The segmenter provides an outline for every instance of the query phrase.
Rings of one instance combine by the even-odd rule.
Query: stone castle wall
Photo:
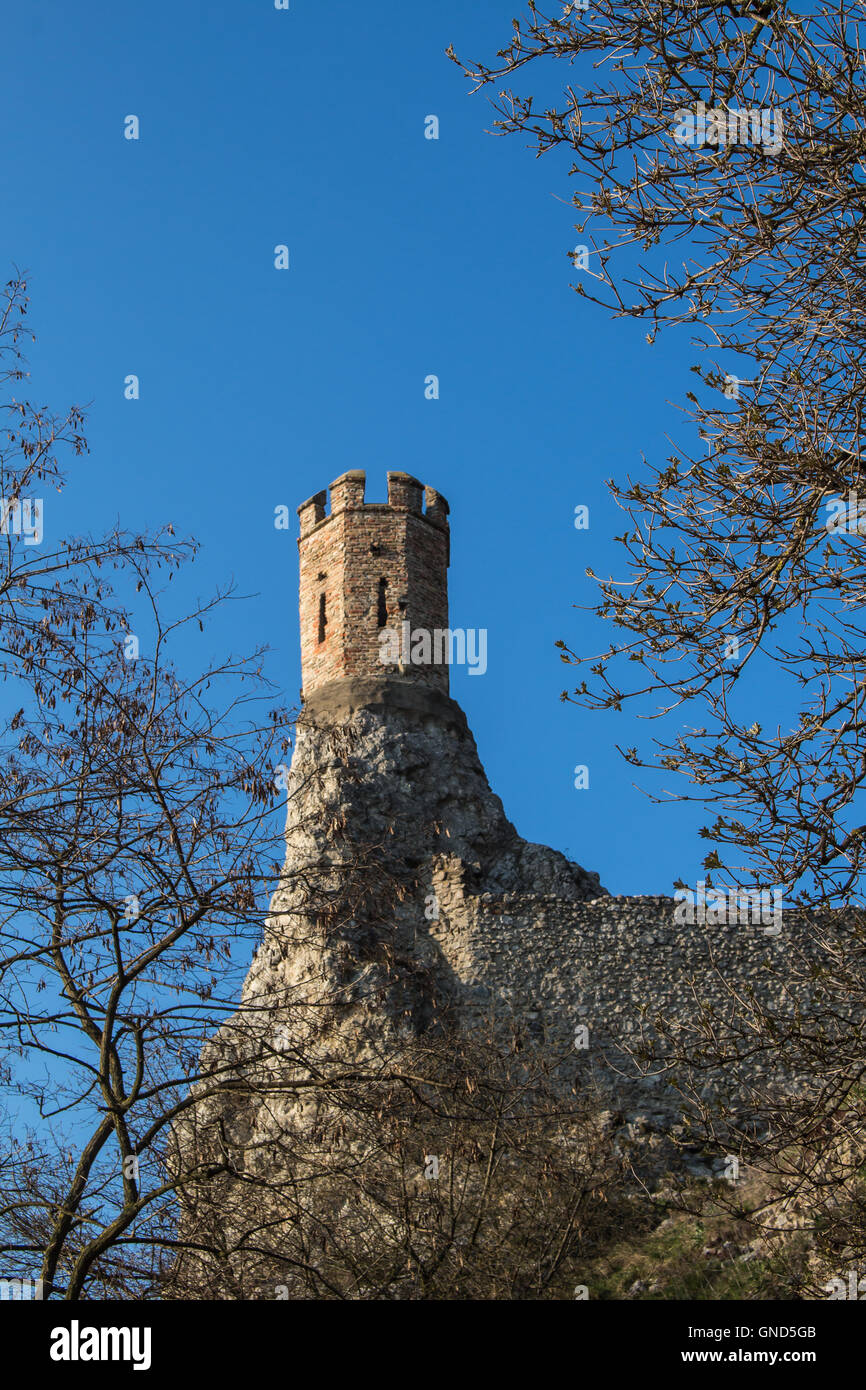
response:
[[[386,680],[332,683],[309,700],[299,728],[289,795],[286,873],[244,992],[244,1001],[285,999],[287,1010],[315,1015],[333,1055],[350,1054],[365,1030],[382,1035],[408,1027],[419,1032],[444,1011],[467,1029],[494,1015],[518,1022],[528,1037],[573,1058],[574,1067],[626,1110],[677,1108],[679,1099],[666,1093],[664,1071],[651,1065],[644,1076],[628,1054],[658,1015],[691,1020],[706,1003],[722,1018],[751,994],[784,1013],[809,999],[784,984],[791,952],[809,935],[803,917],[787,912],[777,936],[756,922],[716,926],[677,922],[672,897],[611,897],[593,875],[554,850],[522,840],[490,789],[464,716],[454,702],[436,693]],[[373,864],[403,891],[371,923],[367,909],[324,921],[310,906],[310,886],[318,873],[337,894],[342,864],[349,870],[356,860]],[[736,1083],[767,1079],[761,1056],[755,1055]],[[731,1077],[708,1075],[702,1089],[722,1089]],[[348,838],[335,843],[328,829],[337,824],[348,828]],[[589,1044],[574,1050],[577,1029],[586,1028]],[[387,956],[387,966],[370,943],[371,932]]]

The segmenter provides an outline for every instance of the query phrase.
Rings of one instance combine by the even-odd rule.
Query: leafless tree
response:
[[[494,62],[459,62],[478,88],[495,89],[496,132],[529,136],[539,154],[565,154],[582,244],[572,253],[583,300],[645,323],[649,345],[665,327],[689,328],[697,381],[684,406],[693,443],[609,488],[625,515],[625,574],[600,581],[597,612],[617,634],[598,656],[559,643],[565,663],[589,669],[567,698],[594,709],[635,708],[667,729],[648,749],[621,749],[634,766],[675,771],[691,785],[682,795],[709,807],[707,875],[730,887],[774,886],[814,913],[774,968],[792,997],[809,998],[809,1010],[773,1008],[730,980],[728,1008],[708,1009],[696,979],[694,1016],[649,1020],[644,1061],[678,1073],[704,1137],[764,1173],[769,1203],[805,1201],[814,1238],[827,1253],[865,1259],[863,1166],[864,820],[866,656],[862,621],[866,584],[862,416],[864,397],[864,166],[866,126],[862,3],[820,4],[803,13],[785,0],[744,3],[591,0],[549,16],[532,2]],[[741,1103],[729,1110],[704,1095],[701,1081],[727,1066]],[[800,1078],[796,1100],[766,1082],[769,1072]],[[743,1080],[757,1060],[766,1066],[760,1084]],[[772,705],[772,723],[755,711]]]
[[[667,325],[689,326],[700,359],[692,368],[706,391],[689,395],[689,412],[706,444],[691,455],[686,447],[636,479],[610,485],[625,514],[626,576],[601,582],[597,612],[625,634],[596,657],[563,646],[563,660],[592,668],[570,698],[596,708],[621,708],[630,700],[652,718],[678,710],[704,727],[679,729],[650,753],[624,750],[632,764],[679,771],[716,814],[701,833],[714,843],[705,865],[737,882],[775,884],[804,901],[847,904],[859,888],[864,849],[859,803],[866,771],[864,734],[863,543],[859,530],[827,529],[838,513],[832,499],[853,500],[862,483],[864,115],[862,4],[820,5],[805,15],[786,3],[617,3],[595,0],[548,18],[532,3],[495,64],[461,64],[483,88],[532,78],[545,89],[544,104],[503,87],[495,100],[498,132],[530,135],[540,154],[560,150],[582,185],[573,200],[588,247],[575,289],[587,300],[648,323],[650,343]],[[764,687],[791,722],[766,729],[754,716],[755,690]]]
[[[245,1087],[221,1098],[237,1108],[206,1109],[196,1115],[195,1148],[221,1171],[216,1182],[182,1189],[182,1252],[165,1283],[165,1296],[184,1299],[447,1300],[571,1299],[585,1294],[591,1263],[627,1231],[640,1229],[650,1207],[630,1180],[627,1158],[616,1150],[591,1095],[564,1092],[554,1054],[521,1045],[518,1028],[509,1034],[491,1021],[470,1031],[443,1021],[399,1047],[383,1028],[370,1035],[362,1066],[333,1058],[302,1069],[244,1068]],[[317,1092],[315,1112],[296,1110],[302,1073]],[[281,1091],[277,1077],[294,1076],[295,1091]]]
[[[0,328],[6,426],[0,441],[0,471],[4,501],[0,625],[5,704],[0,772],[0,1077],[8,1096],[0,1200],[0,1256],[6,1277],[40,1274],[46,1297],[135,1296],[152,1289],[173,1218],[172,1195],[178,1178],[164,1167],[165,1138],[175,1116],[188,1105],[202,1043],[235,1004],[250,941],[258,939],[268,884],[278,867],[279,828],[273,824],[274,771],[288,744],[288,719],[273,705],[260,671],[260,654],[213,663],[191,675],[175,660],[226,593],[178,621],[165,618],[164,579],[192,555],[192,545],[173,540],[170,526],[155,538],[122,533],[60,541],[62,502],[32,495],[62,490],[61,451],[85,452],[80,410],[58,418],[17,396],[24,379],[25,285],[19,277],[7,286]],[[136,620],[121,595],[135,600]]]

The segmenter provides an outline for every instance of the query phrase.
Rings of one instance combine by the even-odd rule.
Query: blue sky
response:
[[[260,641],[270,645],[269,674],[292,704],[299,688],[296,534],[274,529],[274,507],[295,506],[349,468],[367,469],[369,501],[384,499],[386,470],[403,468],[443,492],[452,505],[451,621],[489,630],[487,674],[453,671],[452,691],[467,713],[492,785],[521,834],[566,851],[618,893],[669,893],[676,878],[695,883],[707,846],[695,833],[703,814],[685,805],[659,809],[640,793],[614,745],[647,744],[655,728],[630,714],[597,716],[558,702],[570,679],[553,643],[599,651],[606,636],[576,605],[594,601],[586,565],[603,574],[624,571],[611,537],[625,527],[603,484],[669,454],[668,435],[687,439],[677,404],[694,384],[686,342],[662,337],[650,348],[641,324],[611,318],[573,293],[573,222],[566,162],[489,135],[493,113],[443,53],[450,42],[461,56],[490,58],[508,39],[514,7],[495,0],[427,5],[292,2],[284,13],[269,0],[151,0],[145,5],[50,0],[9,9],[0,64],[4,167],[0,270],[7,279],[13,263],[31,272],[33,398],[54,408],[87,403],[90,452],[46,517],[46,529],[98,531],[118,518],[131,529],[170,522],[202,543],[185,595],[202,596],[231,577],[250,602],[230,609],[208,640],[240,651]],[[290,270],[274,270],[274,246],[290,246]],[[124,400],[124,378],[139,375],[141,400]],[[574,508],[589,505],[590,531],[574,530]],[[576,763],[591,769],[587,791],[572,786]],[[124,118],[140,119],[140,140],[124,140]],[[428,373],[440,377],[440,400],[423,396]],[[428,114],[440,118],[439,141],[423,138]]]

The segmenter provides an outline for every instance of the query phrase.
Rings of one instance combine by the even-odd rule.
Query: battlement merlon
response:
[[[380,511],[388,509],[410,512],[441,530],[449,530],[449,506],[446,499],[435,489],[425,485],[408,473],[397,471],[387,473],[388,503],[365,503],[365,470],[350,470],[333,481],[327,491],[323,490],[306,500],[297,508],[300,525],[300,537],[304,537],[317,527],[341,512],[363,508]],[[330,495],[330,509],[326,506]]]
[[[302,536],[309,532],[317,525],[326,518],[327,491],[323,490],[301,504],[297,509],[300,525],[300,532]]]

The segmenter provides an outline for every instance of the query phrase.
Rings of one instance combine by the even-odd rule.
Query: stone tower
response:
[[[440,494],[405,472],[388,472],[388,503],[365,503],[365,472],[354,470],[341,475],[330,486],[330,511],[326,510],[327,492],[318,493],[297,508],[300,522],[300,621],[303,695],[306,706],[314,696],[319,706],[358,691],[357,682],[399,681],[448,695],[448,658],[424,664],[383,663],[383,631],[401,634],[406,623],[410,630],[443,631],[448,627],[447,570],[449,559],[448,504]]]
[[[300,610],[304,700],[286,786],[285,864],[236,1012],[224,1022],[202,1053],[201,1099],[174,1129],[179,1152],[222,1173],[204,1207],[184,1209],[183,1224],[190,1246],[178,1266],[196,1289],[205,1281],[221,1297],[269,1298],[292,1281],[295,1225],[304,1230],[303,1262],[332,1269],[332,1215],[324,1173],[345,1171],[346,1156],[363,1151],[365,1161],[346,1170],[381,1177],[352,1126],[380,1113],[380,1079],[433,1046],[462,1047],[461,1038],[518,1038],[520,1060],[539,1057],[569,1106],[575,1094],[595,1097],[613,1134],[629,1147],[642,1134],[649,1153],[682,1112],[683,1098],[665,1088],[665,1068],[636,1069],[630,1046],[651,1033],[654,1011],[691,1021],[697,989],[720,1012],[728,1007],[730,986],[800,1007],[785,985],[792,920],[780,936],[682,925],[670,897],[612,898],[592,874],[554,849],[522,839],[490,787],[464,713],[448,693],[448,666],[383,667],[379,639],[383,627],[447,628],[448,507],[443,498],[405,473],[389,473],[387,504],[364,503],[364,473],[348,472],[323,491],[300,506]],[[335,1224],[347,1249],[382,1229],[379,1214],[370,1226],[356,1177]],[[743,1069],[726,1066],[722,1075],[697,1074],[695,1087],[715,1087],[736,1109],[744,1094]],[[411,1132],[418,1157],[430,1152],[423,1106]],[[350,1265],[346,1296],[355,1297],[356,1266]],[[325,1244],[317,1244],[320,1187]],[[543,711],[526,711],[526,737]],[[215,1242],[219,1259],[195,1254]]]

